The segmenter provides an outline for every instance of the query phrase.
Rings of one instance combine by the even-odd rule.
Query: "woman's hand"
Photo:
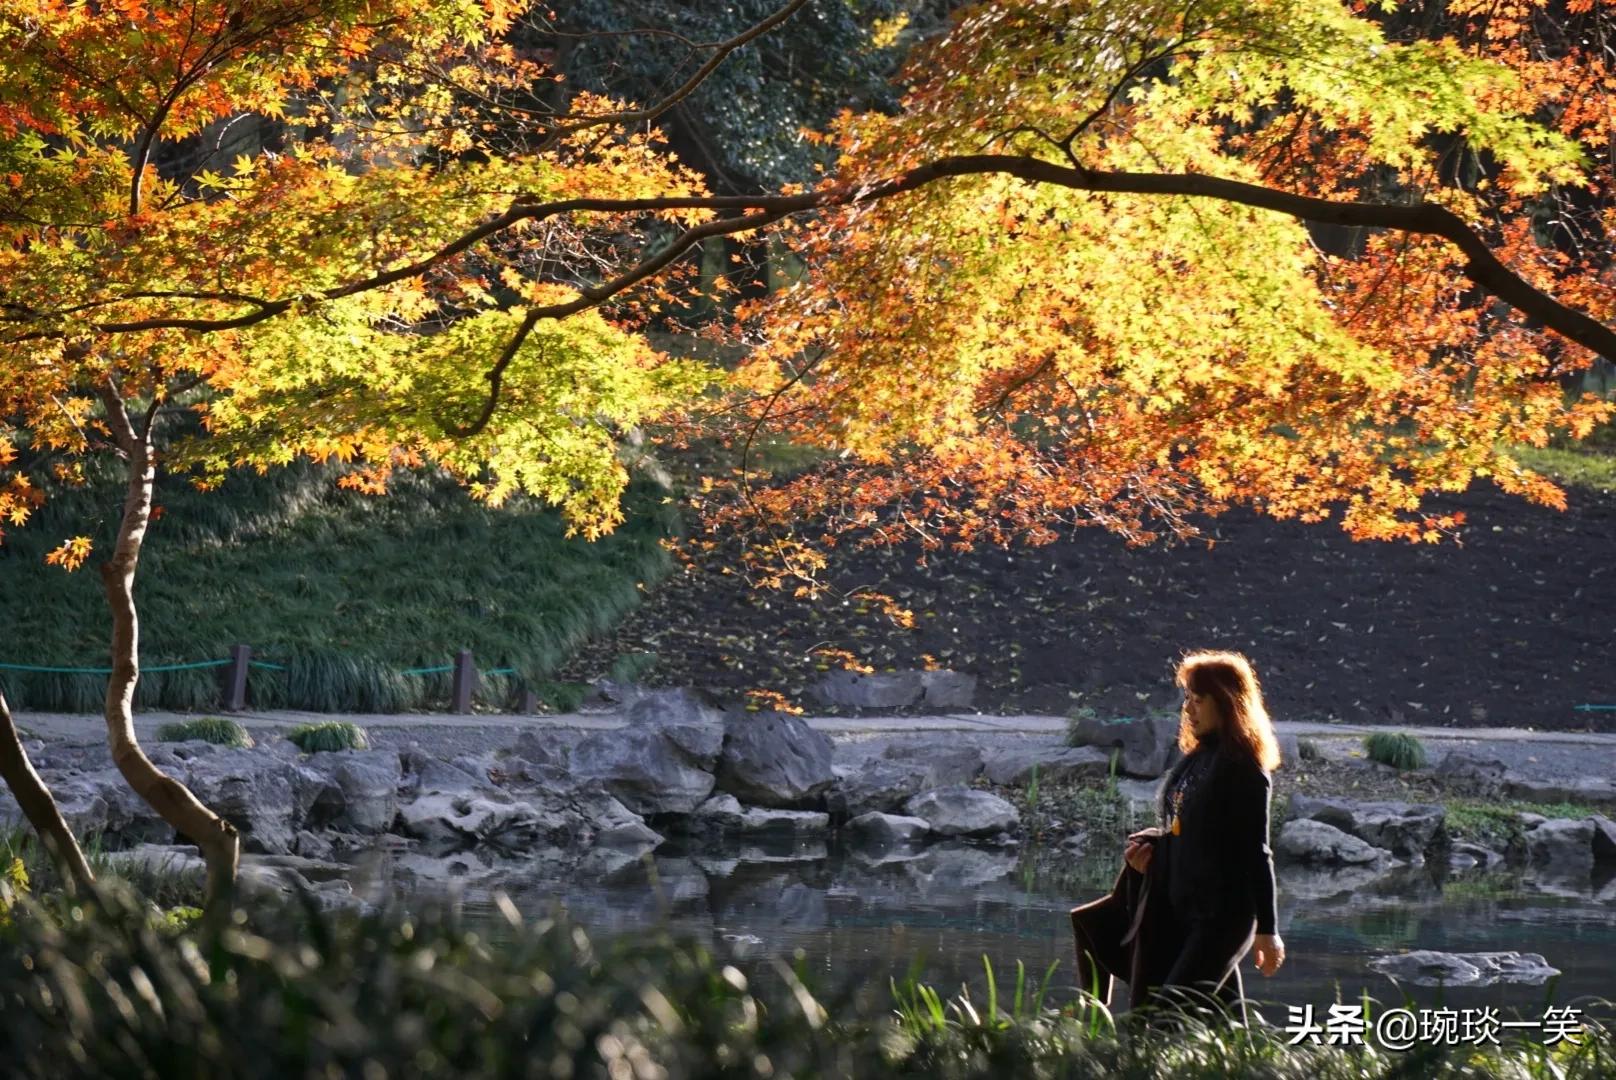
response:
[[[1278,934],[1257,934],[1254,940],[1253,956],[1256,967],[1266,976],[1273,976],[1283,963],[1285,958],[1285,945]]]
[[[1142,874],[1146,872],[1154,852],[1154,845],[1140,838],[1136,835],[1130,835],[1125,846],[1124,858],[1127,865]]]

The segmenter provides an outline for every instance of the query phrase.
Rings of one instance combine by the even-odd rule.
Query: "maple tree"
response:
[[[807,7],[793,0],[730,38],[701,44],[699,63],[659,101],[631,103],[576,92],[507,33],[527,7],[498,0],[74,4],[3,0],[0,39],[12,61],[0,79],[0,425],[0,514],[20,525],[39,500],[41,473],[71,483],[92,454],[116,455],[128,480],[115,545],[100,564],[114,627],[106,715],[115,762],[138,792],[204,850],[216,899],[232,887],[239,843],[233,829],[145,759],[131,725],[139,643],[134,583],[160,468],[210,482],[234,466],[272,467],[302,456],[351,462],[344,484],[381,492],[393,467],[436,462],[493,503],[519,490],[549,498],[587,535],[613,527],[626,478],[618,437],[630,427],[688,413],[738,440],[768,428],[842,455],[828,465],[713,510],[713,526],[814,519],[877,543],[916,533],[930,546],[1051,537],[1058,522],[1105,525],[1139,539],[1235,501],[1314,521],[1335,514],[1359,537],[1437,540],[1459,520],[1421,510],[1423,496],[1485,476],[1538,501],[1560,493],[1507,457],[1505,444],[1586,432],[1612,414],[1609,402],[1562,393],[1566,377],[1616,349],[1603,266],[1539,238],[1533,217],[1568,192],[1599,192],[1581,219],[1603,229],[1608,171],[1587,150],[1607,137],[1608,112],[1565,106],[1566,72],[1513,49],[1498,8],[1467,41],[1394,36],[1367,14],[1327,0],[1018,0],[970,7],[912,58],[899,110],[841,116],[823,135],[824,179],[763,194],[712,195],[651,133],[730,57]],[[657,353],[637,332],[690,284],[690,256],[705,239],[771,236],[805,260],[802,281],[737,312],[753,353],[732,373]],[[278,148],[219,162],[205,148],[238,116],[266,117],[285,133]],[[1353,250],[1323,251],[1302,221],[1364,230]],[[97,555],[77,536],[51,556],[70,569]],[[173,416],[200,417],[200,434],[165,437]],[[26,782],[19,761],[0,744],[7,782]],[[180,166],[164,153],[188,141],[203,150]],[[773,548],[810,562],[812,546]],[[1455,152],[1484,165],[1454,170]]]
[[[1599,88],[1605,60],[1585,68],[1581,50],[1546,61],[1511,35],[1397,40],[1359,11],[1335,4],[1026,2],[975,7],[911,64],[912,87],[897,115],[846,115],[832,132],[836,183],[881,196],[847,201],[792,235],[811,268],[801,285],[755,306],[756,349],[746,372],[761,399],[740,439],[769,430],[850,454],[832,466],[750,493],[717,520],[826,521],[818,541],[850,533],[871,544],[918,538],[923,548],[1053,538],[1059,525],[1104,525],[1136,540],[1195,531],[1191,515],[1243,501],[1279,517],[1336,518],[1356,537],[1437,541],[1462,519],[1422,510],[1424,496],[1489,476],[1507,491],[1557,505],[1562,492],[1507,454],[1510,444],[1542,445],[1556,432],[1579,438],[1612,415],[1610,402],[1561,392],[1600,355],[1613,356],[1608,201],[1584,210],[1579,254],[1545,243],[1535,223],[1568,197],[1608,191],[1609,112],[1570,95]],[[819,561],[810,543],[763,550],[777,581],[781,552],[807,578]],[[1302,222],[1356,227],[1357,245],[1331,252]],[[1453,18],[1481,7],[1449,5]]]

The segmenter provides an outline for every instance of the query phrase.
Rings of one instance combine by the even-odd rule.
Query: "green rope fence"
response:
[[[75,667],[0,663],[0,670],[11,670],[28,672],[74,674],[109,674],[114,670],[110,667]],[[151,673],[212,668],[227,666],[234,662],[229,659],[215,660],[177,664],[142,666],[140,670],[144,673]]]
[[[139,667],[142,674],[225,668],[230,667],[223,705],[227,709],[240,711],[246,704],[246,679],[248,669],[285,672],[291,669],[288,664],[250,658],[250,648],[236,645],[231,658],[145,666]],[[472,665],[469,651],[462,651],[458,663],[408,668],[397,672],[399,676],[416,677],[455,673],[454,704],[457,712],[469,711],[474,684],[478,677],[518,676],[514,667],[499,667],[480,672]],[[22,673],[108,675],[114,670],[108,666],[84,666],[46,665],[0,662],[0,671],[14,671]],[[520,698],[524,712],[533,708],[532,693],[524,690]]]

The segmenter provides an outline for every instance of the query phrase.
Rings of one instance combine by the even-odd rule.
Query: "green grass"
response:
[[[1600,811],[1591,806],[1566,802],[1550,804],[1513,800],[1454,798],[1444,801],[1446,830],[1453,840],[1467,840],[1500,850],[1525,844],[1520,817],[1522,813],[1532,813],[1548,818],[1582,819]]]
[[[625,684],[638,682],[655,667],[658,661],[658,655],[654,652],[630,652],[621,654],[614,659],[607,674],[610,679],[616,682]]]
[[[1420,768],[1426,764],[1427,756],[1423,745],[1417,737],[1402,732],[1375,732],[1363,738],[1366,756],[1372,761],[1390,766],[1402,771]]]
[[[1510,455],[1523,465],[1547,476],[1562,484],[1608,494],[1616,491],[1616,454],[1607,449],[1590,449],[1515,447],[1510,450]]]
[[[350,721],[330,721],[326,722],[300,725],[288,731],[284,736],[304,753],[327,752],[354,749],[369,749],[368,737],[363,729]]]
[[[457,649],[470,648],[480,669],[515,668],[516,676],[484,676],[477,700],[485,706],[506,708],[524,680],[531,686],[556,671],[582,642],[613,627],[672,566],[661,541],[679,530],[678,515],[659,488],[641,482],[629,490],[623,525],[599,542],[565,538],[562,518],[548,507],[523,499],[496,510],[473,502],[452,479],[423,471],[398,474],[384,498],[338,490],[333,469],[301,464],[260,476],[247,471],[231,476],[217,493],[196,493],[182,478],[162,477],[156,502],[164,510],[148,536],[137,584],[144,666],[223,659],[234,642],[252,645],[255,660],[280,666],[251,669],[248,700],[254,708],[387,712],[443,706],[451,693],[449,675],[404,676],[406,669],[450,664]],[[44,555],[67,537],[86,533],[104,553],[116,528],[117,486],[107,475],[84,489],[55,490],[27,526],[9,530],[0,551],[0,584],[9,620],[0,662],[75,667],[105,666],[111,625],[93,564],[70,574],[44,564]],[[105,675],[0,671],[0,687],[18,710],[92,712],[101,709]],[[220,705],[220,670],[143,673],[137,696],[138,708],[206,712]]]
[[[217,717],[200,717],[161,725],[156,731],[156,740],[164,742],[172,742],[197,740],[213,744],[231,747],[250,748],[255,744],[246,729],[234,720]]]

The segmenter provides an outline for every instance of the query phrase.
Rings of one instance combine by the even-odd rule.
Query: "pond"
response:
[[[665,925],[734,949],[745,958],[796,954],[817,988],[879,987],[911,973],[945,991],[969,983],[978,1000],[984,988],[983,957],[994,963],[1001,986],[1013,979],[1018,959],[1036,981],[1058,960],[1049,990],[1054,1001],[1072,997],[1074,986],[1069,908],[1104,894],[1115,876],[1121,853],[1082,856],[948,845],[881,855],[783,838],[770,844],[669,843],[646,855],[596,849],[579,858],[561,853],[505,862],[470,853],[439,859],[416,853],[376,853],[354,883],[363,893],[365,880],[424,899],[454,899],[470,917],[493,917],[493,896],[504,890],[526,917],[544,917],[558,904],[597,935],[615,935]],[[1276,1006],[1268,1019],[1285,1022],[1284,1006],[1355,1001],[1365,992],[1386,1005],[1401,1004],[1405,993],[1421,1006],[1491,1007],[1539,1018],[1546,1000],[1610,1015],[1595,999],[1616,997],[1616,882],[1554,882],[1498,871],[1447,875],[1435,866],[1414,866],[1383,873],[1330,874],[1283,866],[1280,873],[1280,928],[1290,955],[1282,973],[1269,980],[1243,965],[1247,996]],[[1540,953],[1563,973],[1549,984],[1443,988],[1397,984],[1367,967],[1378,956],[1412,949],[1464,952],[1515,950]]]

